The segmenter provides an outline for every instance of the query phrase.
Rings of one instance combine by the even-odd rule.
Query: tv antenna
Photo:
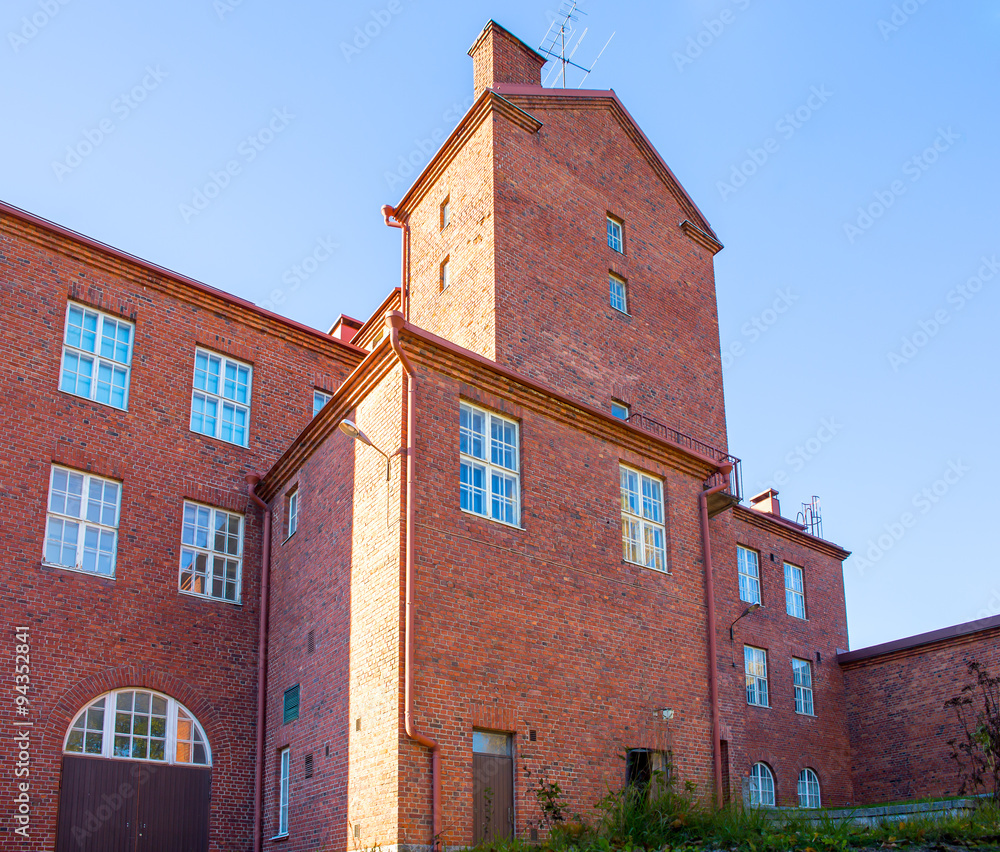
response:
[[[572,66],[585,72],[576,88],[579,88],[589,75],[614,36],[614,32],[589,68],[572,61],[573,57],[589,30],[585,27],[576,42],[567,50],[567,44],[572,42],[576,32],[579,16],[588,14],[579,8],[576,0],[564,0],[545,37],[539,51],[555,61],[542,85],[548,84],[554,71],[561,70],[563,88],[567,88],[567,66]]]

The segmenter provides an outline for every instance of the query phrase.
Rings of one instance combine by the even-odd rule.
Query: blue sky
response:
[[[715,228],[726,248],[715,258],[731,450],[744,460],[745,491],[777,485],[786,517],[814,494],[822,497],[825,536],[855,552],[844,567],[852,648],[1000,612],[1000,579],[990,498],[1000,480],[996,332],[1000,294],[1000,169],[1000,3],[983,0],[846,0],[836,3],[746,0],[616,3],[584,0],[574,40],[588,29],[573,59],[588,65],[615,33],[586,86],[615,90]],[[432,152],[428,140],[451,129],[472,98],[472,68],[466,50],[491,16],[530,44],[540,44],[557,9],[556,2],[448,3],[402,0],[348,5],[254,0],[189,0],[151,5],[95,0],[8,0],[0,14],[0,198],[124,250],[323,328],[341,312],[365,319],[398,281],[399,236],[380,222],[379,206],[397,201]]]

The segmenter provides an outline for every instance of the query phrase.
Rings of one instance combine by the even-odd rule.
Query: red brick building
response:
[[[28,752],[29,780],[5,774],[0,792],[23,819],[0,826],[4,848],[237,850],[460,845],[509,833],[531,839],[544,829],[535,793],[542,784],[559,783],[569,810],[587,814],[604,792],[670,771],[711,796],[779,806],[847,804],[884,789],[854,765],[878,723],[844,694],[872,688],[860,666],[837,664],[848,643],[841,565],[848,553],[779,515],[776,493],[741,505],[739,466],[727,443],[713,265],[722,244],[613,92],[542,89],[539,55],[491,21],[472,47],[476,101],[401,201],[384,218],[401,232],[404,279],[366,323],[344,317],[325,335],[6,206],[0,208],[0,276],[7,315],[4,426],[4,625],[27,659],[9,710],[29,739],[4,741],[12,767]]]

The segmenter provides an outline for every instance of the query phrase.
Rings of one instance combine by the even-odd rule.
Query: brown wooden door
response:
[[[491,754],[473,753],[474,843],[514,838],[513,762],[511,757]]]
[[[146,762],[64,755],[56,852],[208,852],[211,769],[201,767],[176,766]]]

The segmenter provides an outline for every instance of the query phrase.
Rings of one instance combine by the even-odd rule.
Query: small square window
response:
[[[123,410],[127,409],[134,326],[123,320],[77,304],[69,303],[67,312],[59,387],[61,391],[89,399]]]
[[[313,399],[313,417],[315,417],[332,397],[332,395],[326,392],[319,390],[314,390]]]
[[[768,697],[767,663],[765,650],[744,645],[745,663],[746,691],[748,704],[765,707],[769,706]]]
[[[628,422],[630,415],[630,407],[626,404],[612,399],[611,406],[612,416]]]
[[[446,258],[440,265],[440,276],[439,285],[442,292],[448,288],[450,281],[450,274],[449,270],[450,262],[450,258]]]
[[[628,314],[627,307],[626,284],[625,280],[613,274],[609,274],[609,281],[610,303],[611,307],[620,312]]]
[[[607,217],[607,239],[609,247],[620,253],[624,253],[623,232],[623,222],[609,214]]]
[[[297,523],[299,500],[298,490],[297,489],[288,496],[287,533],[288,538],[294,535],[297,529]]]
[[[450,195],[441,203],[440,210],[440,226],[441,230],[445,229],[449,224],[450,220]]]
[[[299,718],[300,699],[300,685],[298,684],[286,689],[283,695],[283,724],[287,724]]]
[[[739,594],[742,601],[752,604],[761,602],[761,595],[758,556],[757,552],[742,546],[737,546],[739,585]]]

